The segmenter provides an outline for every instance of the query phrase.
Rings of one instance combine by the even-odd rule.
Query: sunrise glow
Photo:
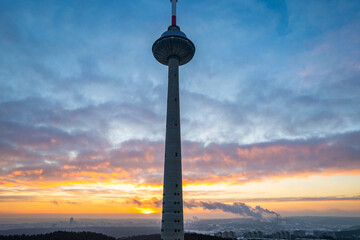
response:
[[[282,216],[360,216],[360,21],[359,17],[360,1],[230,1],[201,1],[181,1],[181,15],[176,21],[196,45],[196,53],[190,65],[181,66],[180,95],[183,190],[185,218],[249,217],[208,206],[207,203],[220,206],[244,203],[253,208],[257,206],[273,211]],[[170,20],[168,0],[164,5],[158,1],[66,1],[43,1],[41,5],[33,1],[1,1],[0,46],[0,213],[4,217],[22,214],[113,214],[160,218],[162,210],[165,127],[167,95],[167,70],[152,57],[151,46],[161,32],[167,28],[166,19]]]

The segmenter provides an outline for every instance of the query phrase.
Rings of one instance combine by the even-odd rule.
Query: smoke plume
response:
[[[261,219],[274,217],[279,218],[280,216],[279,214],[273,211],[257,206],[254,208],[245,204],[246,203],[236,202],[232,203],[234,204],[227,204],[216,202],[199,202],[192,201],[188,202],[185,202],[184,206],[190,209],[196,207],[200,207],[204,209],[211,210],[222,210],[223,212],[227,212],[243,216],[244,217],[250,217],[256,219]]]

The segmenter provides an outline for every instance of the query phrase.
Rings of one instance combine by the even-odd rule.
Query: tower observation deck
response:
[[[163,33],[159,39],[155,41],[152,47],[153,54],[157,61],[168,66],[168,84],[167,107],[166,128],[165,151],[164,176],[163,189],[162,221],[161,228],[161,240],[184,240],[183,204],[182,183],[181,145],[180,127],[179,86],[179,66],[186,64],[191,60],[195,52],[195,46],[180,29],[176,24],[176,6],[177,0],[171,0],[172,6],[172,22],[167,31]]]

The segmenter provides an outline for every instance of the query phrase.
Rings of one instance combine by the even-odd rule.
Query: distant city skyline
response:
[[[288,1],[180,0],[178,24],[197,46],[196,54],[191,64],[181,67],[180,76],[184,211],[184,217],[238,217],[244,215],[223,211],[228,205],[260,212],[264,209],[286,216],[360,216],[360,2],[355,0],[333,1],[329,0]],[[0,1],[0,215],[27,214],[121,214],[125,216],[160,217],[161,210],[167,79],[166,68],[154,61],[150,48],[157,36],[167,28],[170,20],[169,1],[158,0],[150,1],[17,1]]]

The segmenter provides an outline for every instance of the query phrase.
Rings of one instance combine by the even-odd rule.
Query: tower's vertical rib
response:
[[[162,225],[161,231],[162,239],[167,240],[184,240],[183,221],[183,211],[182,188],[182,177],[181,154],[180,120],[179,95],[179,59],[176,57],[170,57],[168,64],[169,68],[168,79],[167,115],[166,124],[165,156],[163,200]]]

